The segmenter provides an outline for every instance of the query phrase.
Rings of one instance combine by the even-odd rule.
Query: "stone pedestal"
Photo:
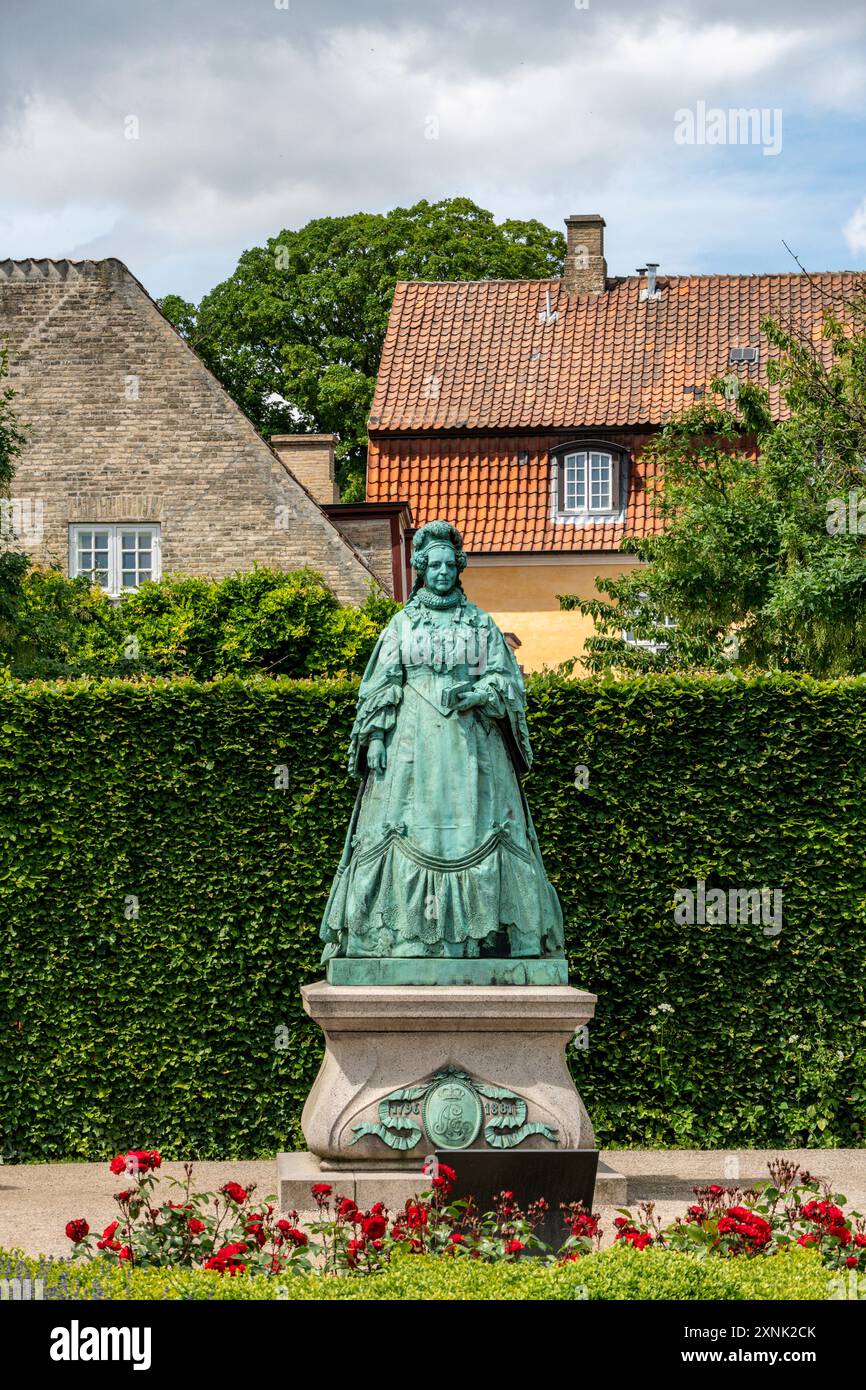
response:
[[[302,1115],[302,1127],[310,1152],[278,1155],[280,1207],[309,1213],[311,1183],[327,1182],[363,1207],[382,1199],[392,1210],[426,1186],[424,1162],[437,1151],[453,1152],[456,1167],[462,1148],[593,1149],[593,1127],[567,1068],[566,1049],[577,1029],[593,1018],[596,996],[565,985],[502,984],[498,985],[337,985],[319,981],[302,989],[303,1006],[325,1034],[326,1054]],[[624,1201],[624,1179],[600,1165],[596,1203]]]
[[[318,983],[302,988],[303,1006],[325,1035],[325,1057],[299,1122],[311,1151],[323,1168],[418,1168],[418,1155],[486,1143],[502,1149],[516,1143],[536,1147],[594,1148],[591,1123],[566,1066],[566,1049],[576,1029],[593,1017],[596,996],[565,986],[346,986]]]
[[[302,988],[303,1006],[325,1033],[327,1053],[304,1108],[301,1125],[310,1150],[324,1168],[418,1167],[419,1155],[485,1144],[580,1148],[594,1148],[592,1125],[567,1069],[565,1049],[578,1027],[592,1019],[596,997],[568,986],[336,986],[321,982]]]
[[[297,1211],[303,1224],[307,1224],[316,1219],[317,1213],[311,1191],[313,1184],[325,1182],[332,1186],[335,1193],[351,1198],[363,1210],[368,1210],[375,1201],[383,1201],[391,1212],[399,1211],[407,1200],[429,1188],[429,1176],[423,1172],[423,1159],[419,1156],[413,1168],[396,1168],[360,1167],[353,1169],[323,1169],[315,1156],[308,1152],[286,1152],[277,1155],[277,1191],[280,1211]],[[595,1209],[606,1206],[620,1208],[627,1205],[627,1178],[599,1161],[593,1205]],[[453,1158],[459,1164],[459,1152]]]

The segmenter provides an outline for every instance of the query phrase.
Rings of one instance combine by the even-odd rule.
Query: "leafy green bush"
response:
[[[199,679],[258,672],[296,677],[361,673],[380,631],[397,607],[391,599],[373,592],[364,607],[342,606],[315,571],[288,572],[258,567],[219,581],[185,576],[146,582],[115,604],[83,578],[68,580],[59,571],[32,569],[21,578],[17,593],[14,631],[0,638],[0,661],[17,678],[94,676],[191,675]]]
[[[172,1158],[251,1157],[302,1145],[298,1116],[321,1058],[321,1035],[300,1008],[299,986],[320,976],[318,927],[356,792],[345,771],[345,747],[354,712],[355,682],[230,679],[201,685],[189,679],[0,684],[0,1030],[0,1155],[21,1159],[94,1158],[141,1144]],[[574,1074],[603,1144],[725,1147],[863,1144],[866,1139],[866,1008],[863,963],[866,940],[866,679],[820,682],[807,678],[648,677],[616,683],[534,679],[528,708],[536,762],[526,785],[545,861],[563,902],[573,982],[599,995],[587,1049],[571,1052]],[[783,928],[774,936],[755,925],[681,926],[674,921],[675,894],[702,879],[725,887],[769,886],[784,892]]]
[[[824,1300],[838,1295],[838,1286],[814,1252],[798,1249],[765,1260],[707,1260],[688,1253],[615,1247],[567,1264],[540,1266],[531,1261],[491,1265],[469,1260],[451,1261],[433,1257],[402,1256],[379,1274],[366,1278],[306,1274],[225,1278],[215,1273],[193,1270],[122,1271],[97,1264],[71,1266],[66,1260],[32,1259],[18,1251],[0,1252],[0,1278],[43,1279],[46,1299],[221,1300],[289,1300],[294,1301],[391,1300],[591,1300]]]

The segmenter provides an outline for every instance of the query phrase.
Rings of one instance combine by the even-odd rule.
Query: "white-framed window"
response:
[[[617,447],[587,442],[567,447],[553,455],[554,467],[552,479],[554,519],[578,524],[620,519],[622,515],[626,483],[625,453]]]
[[[626,629],[622,631],[622,639],[630,646],[647,650],[655,654],[667,649],[668,644],[664,642],[655,642],[651,640],[636,638],[634,630]],[[677,624],[671,617],[664,616],[659,626],[668,630],[676,628]],[[639,597],[643,601],[647,601],[648,595],[642,593]]]
[[[158,524],[131,524],[113,525],[83,523],[70,526],[69,577],[85,576],[114,598],[135,589],[146,579],[159,579],[161,573],[160,552],[160,528]]]
[[[614,486],[614,459],[612,455],[593,450],[583,450],[565,455],[563,460],[564,476],[564,511],[608,512],[612,510]]]

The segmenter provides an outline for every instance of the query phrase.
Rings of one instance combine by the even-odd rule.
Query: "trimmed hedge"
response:
[[[178,680],[0,684],[0,1154],[8,1161],[102,1158],[127,1147],[156,1147],[168,1157],[250,1158],[301,1145],[299,1113],[320,1061],[321,1036],[299,1008],[299,986],[319,976],[317,928],[354,799],[344,759],[356,690],[354,683],[231,679],[207,684]],[[866,1143],[866,679],[822,683],[804,678],[643,678],[617,683],[544,678],[530,682],[530,725],[537,759],[527,787],[548,871],[563,900],[573,981],[600,996],[588,1050],[572,1053],[576,1078],[603,1144],[723,1147]],[[726,887],[776,887],[784,893],[784,927],[773,937],[756,925],[677,926],[673,895],[700,879]],[[578,763],[589,769],[586,789],[574,787]]]
[[[45,1299],[204,1300],[208,1299],[317,1301],[418,1300],[577,1300],[802,1300],[821,1301],[834,1297],[832,1277],[815,1251],[796,1249],[775,1256],[746,1259],[706,1259],[689,1253],[616,1247],[587,1256],[574,1263],[545,1267],[528,1260],[488,1265],[472,1260],[404,1256],[394,1261],[385,1272],[369,1277],[307,1275],[231,1277],[195,1270],[124,1271],[100,1262],[73,1264],[59,1260],[35,1260],[16,1252],[0,1252],[0,1277],[43,1279]]]

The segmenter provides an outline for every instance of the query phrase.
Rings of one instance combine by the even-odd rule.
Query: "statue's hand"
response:
[[[485,704],[487,698],[486,694],[483,690],[473,689],[458,696],[457,707],[459,711],[465,711]]]
[[[385,772],[387,761],[387,757],[384,742],[381,738],[372,738],[368,744],[367,753],[367,759],[368,767],[373,771],[380,774]]]

